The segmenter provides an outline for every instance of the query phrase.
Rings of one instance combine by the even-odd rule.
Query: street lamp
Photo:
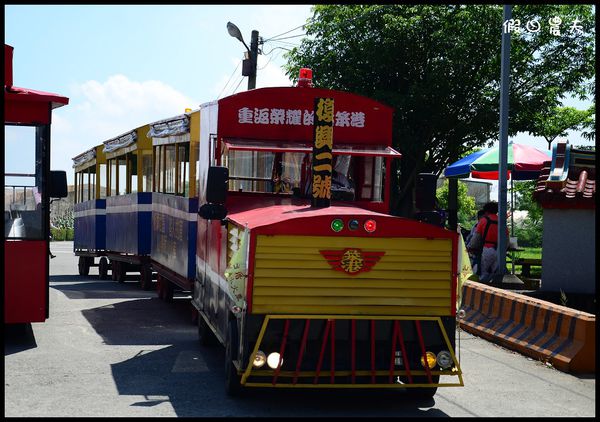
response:
[[[234,24],[228,21],[227,26],[227,30],[230,36],[234,37],[244,44],[247,50],[246,57],[243,61],[242,66],[242,76],[249,76],[248,83],[248,90],[256,88],[256,78],[258,47],[258,31],[252,30],[251,37],[250,49],[244,41],[240,29]]]

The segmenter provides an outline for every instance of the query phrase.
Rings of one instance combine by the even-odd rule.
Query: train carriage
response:
[[[128,272],[140,272],[140,285],[145,289],[151,289],[153,277],[150,263],[152,210],[152,185],[153,163],[151,139],[148,135],[150,125],[145,125],[104,142],[103,150],[106,156],[107,165],[106,230],[106,254],[110,261],[112,279],[121,282],[125,281]]]
[[[84,152],[73,158],[73,166],[75,174],[74,181],[74,254],[79,257],[78,268],[80,275],[88,275],[90,267],[98,265],[100,279],[108,278],[109,264],[106,256],[106,188],[102,186],[102,182],[106,180],[106,157],[103,150],[104,145],[98,145]],[[95,263],[95,258],[99,258],[98,264]]]
[[[152,139],[154,163],[154,176],[153,180],[151,254],[152,267],[157,273],[157,289],[160,298],[171,300],[175,289],[191,293],[196,273],[195,263],[198,202],[196,172],[198,158],[199,124],[199,110],[192,112],[191,109],[188,113],[151,123],[149,135]]]

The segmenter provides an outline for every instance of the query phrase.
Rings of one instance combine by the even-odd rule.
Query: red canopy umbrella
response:
[[[494,147],[474,152],[452,164],[445,169],[444,174],[447,177],[467,178],[468,177],[493,180],[498,180],[499,156],[499,146]],[[543,151],[530,146],[509,142],[507,153],[507,159],[508,177],[515,180],[536,180],[543,167],[544,162],[550,160],[551,156],[549,151]]]
[[[507,152],[507,178],[510,178],[511,184],[511,196],[510,200],[511,218],[511,235],[514,235],[514,197],[513,180],[533,180],[537,179],[544,165],[544,162],[551,160],[551,155],[550,151],[540,150],[534,147],[509,142]],[[497,146],[477,151],[463,158],[452,164],[445,169],[444,174],[447,178],[473,178],[491,180],[499,180],[499,160],[500,150],[499,145]],[[512,272],[514,275],[514,263],[513,261]]]

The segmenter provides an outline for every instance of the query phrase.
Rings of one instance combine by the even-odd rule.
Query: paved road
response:
[[[72,254],[72,242],[54,242],[50,247],[57,257],[51,261],[50,318],[44,323],[5,327],[5,416],[111,416],[115,417],[196,416],[306,416],[419,417],[564,416],[595,417],[595,376],[579,377],[561,372],[464,332],[460,334],[461,351],[460,355],[465,387],[439,389],[434,399],[415,403],[400,393],[388,392],[367,394],[350,391],[337,392],[325,391],[253,390],[242,399],[231,399],[224,394],[223,366],[224,352],[221,347],[201,348],[197,342],[196,329],[191,322],[191,311],[188,299],[177,297],[172,305],[158,300],[155,293],[142,291],[134,282],[119,283],[109,280],[98,280],[96,267],[92,268],[88,278],[77,275],[76,257]]]

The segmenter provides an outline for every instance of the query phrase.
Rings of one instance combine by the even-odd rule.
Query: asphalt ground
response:
[[[50,317],[46,322],[5,327],[5,416],[10,417],[265,417],[513,417],[592,417],[596,416],[595,379],[594,374],[579,376],[571,375],[461,331],[459,355],[465,387],[440,388],[433,399],[415,401],[398,392],[328,391],[306,391],[253,389],[243,398],[229,398],[224,391],[224,351],[222,347],[204,348],[199,345],[188,298],[177,296],[172,304],[158,299],[155,291],[143,291],[132,279],[120,284],[111,280],[98,280],[98,268],[93,266],[88,277],[79,276],[71,242],[52,242],[51,249],[56,256],[50,264]]]

